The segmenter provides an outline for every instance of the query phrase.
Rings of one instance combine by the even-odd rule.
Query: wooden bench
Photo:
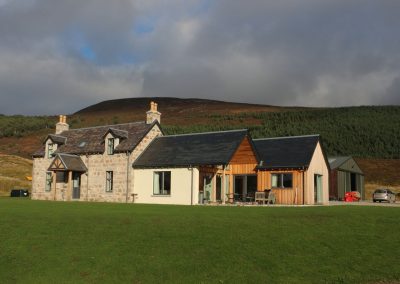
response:
[[[274,204],[275,202],[275,194],[271,191],[267,192],[255,192],[255,202],[259,203],[262,202],[262,204],[266,204],[264,203],[270,204]]]

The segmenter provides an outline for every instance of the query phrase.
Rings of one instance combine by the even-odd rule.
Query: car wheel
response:
[[[377,202],[375,201],[377,200],[373,200],[373,203]]]

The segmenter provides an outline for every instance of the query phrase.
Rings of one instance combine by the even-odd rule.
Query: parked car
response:
[[[12,189],[10,193],[10,197],[29,197],[29,191],[26,189]]]
[[[373,200],[373,202],[380,202],[385,201],[390,203],[393,202],[393,204],[396,200],[396,197],[394,193],[391,190],[387,189],[376,189],[373,194],[372,196]]]

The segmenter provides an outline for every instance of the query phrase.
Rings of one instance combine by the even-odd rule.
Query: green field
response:
[[[50,202],[0,198],[0,269],[1,283],[221,283],[385,283],[400,281],[400,270],[398,266],[400,251],[400,210],[396,208],[350,206],[294,208],[177,206],[60,202]]]

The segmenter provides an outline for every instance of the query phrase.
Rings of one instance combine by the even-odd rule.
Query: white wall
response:
[[[314,174],[322,175],[322,204],[329,204],[329,174],[328,165],[326,164],[320,143],[318,142],[317,146],[314,152],[311,162],[307,171],[306,177],[305,204],[314,204]]]
[[[133,180],[134,186],[132,190],[135,195],[136,193],[135,203],[169,204],[191,205],[191,192],[192,170],[188,168],[164,168],[162,169],[134,169],[134,178]],[[171,192],[170,196],[158,196],[153,194],[153,175],[155,171],[171,171]],[[199,171],[197,168],[193,168],[193,204],[198,204],[199,184]]]

